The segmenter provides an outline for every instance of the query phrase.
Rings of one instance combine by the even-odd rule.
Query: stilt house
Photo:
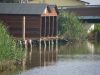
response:
[[[17,39],[21,39],[25,40],[29,39],[33,39],[48,38],[52,38],[52,37],[56,38],[57,34],[58,24],[58,17],[57,19],[58,14],[58,10],[56,5],[39,4],[28,4],[12,3],[0,3],[0,21],[4,23],[6,26],[11,36],[15,37]]]

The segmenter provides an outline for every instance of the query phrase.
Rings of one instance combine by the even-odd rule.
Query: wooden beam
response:
[[[24,41],[25,39],[25,16],[23,16],[22,28],[22,37]]]

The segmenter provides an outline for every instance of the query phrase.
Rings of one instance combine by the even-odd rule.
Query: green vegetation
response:
[[[96,23],[94,29],[88,36],[89,39],[92,40],[90,39],[94,40],[92,39],[99,40],[100,40],[100,23]]]
[[[58,29],[59,35],[64,37],[65,39],[74,40],[79,40],[77,41],[82,40],[86,37],[86,31],[83,26],[83,25],[79,20],[74,14],[70,13],[68,13],[64,12],[59,15],[58,25]]]
[[[2,24],[4,23],[0,23],[0,61],[2,61],[9,60],[7,61],[12,60],[19,60],[23,57],[23,53],[22,48],[18,48],[15,42],[12,37],[9,36],[9,32],[8,34],[6,27]]]
[[[98,24],[95,24],[95,27],[94,32],[100,33],[100,23],[96,23]]]

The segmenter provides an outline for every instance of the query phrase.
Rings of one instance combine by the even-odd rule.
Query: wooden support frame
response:
[[[25,16],[23,16],[22,28],[22,38],[25,42]]]

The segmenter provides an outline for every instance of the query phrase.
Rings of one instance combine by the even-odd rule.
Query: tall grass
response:
[[[0,23],[0,61],[2,61],[9,60],[7,61],[12,60],[20,60],[23,56],[23,52],[21,48],[17,48],[16,45],[16,43],[15,42],[9,34],[7,30],[7,29],[3,23]]]

